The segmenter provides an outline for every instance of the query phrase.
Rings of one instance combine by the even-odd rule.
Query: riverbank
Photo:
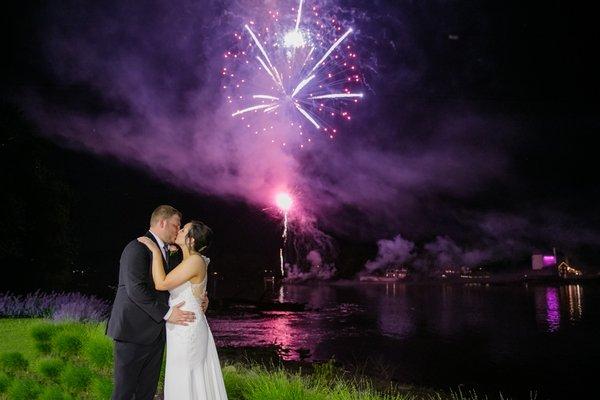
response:
[[[40,399],[44,400],[77,399],[108,399],[112,390],[112,342],[104,334],[104,323],[53,322],[41,319],[17,319],[5,318],[0,320],[0,399]],[[267,349],[240,349],[226,348],[220,350],[223,372],[230,400],[288,400],[303,399],[412,400],[427,399],[474,400],[478,396],[473,393],[448,393],[394,384],[385,379],[374,380],[343,370],[332,361],[324,363],[276,363]]]

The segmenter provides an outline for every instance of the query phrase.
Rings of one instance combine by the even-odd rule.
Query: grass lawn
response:
[[[57,323],[41,319],[22,319],[0,318],[0,400],[107,400],[112,392],[112,341],[104,335],[104,323]],[[478,400],[476,393],[442,393],[427,389],[401,388],[391,385],[374,389],[371,381],[350,376],[331,363],[313,364],[309,371],[291,371],[280,365],[265,366],[252,360],[245,362],[226,362],[222,370],[229,400]]]
[[[33,338],[30,333],[31,326],[35,323],[42,321],[41,319],[19,318],[11,319],[8,318],[4,319],[0,319],[0,353],[12,351],[20,351],[27,359],[31,359],[37,355],[34,345],[35,343]]]

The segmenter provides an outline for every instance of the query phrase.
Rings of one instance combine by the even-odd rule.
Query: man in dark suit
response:
[[[183,302],[173,307],[168,306],[169,292],[155,290],[151,272],[151,264],[152,256],[146,246],[134,239],[125,247],[120,260],[118,288],[107,328],[107,335],[114,339],[114,385],[113,400],[150,400],[154,398],[160,373],[165,343],[165,322],[186,325],[195,319],[194,313],[182,310]],[[163,254],[167,272],[178,264],[177,258],[171,257],[168,245],[174,242],[181,225],[181,213],[171,206],[161,205],[152,212],[149,231],[145,235],[157,243]],[[205,310],[207,304],[207,298],[202,305]]]

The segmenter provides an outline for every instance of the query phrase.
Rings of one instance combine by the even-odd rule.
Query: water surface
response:
[[[554,286],[517,284],[497,286],[489,285],[462,285],[372,284],[349,283],[341,284],[285,285],[271,294],[273,298],[283,301],[308,303],[309,312],[267,312],[209,316],[209,322],[219,346],[278,346],[282,360],[326,360],[333,357],[343,364],[404,383],[439,388],[455,388],[459,385],[477,389],[484,393],[495,393],[499,389],[515,398],[529,398],[529,390],[537,391],[539,399],[569,398],[588,389],[595,393],[596,364],[600,357],[600,286],[596,284]]]

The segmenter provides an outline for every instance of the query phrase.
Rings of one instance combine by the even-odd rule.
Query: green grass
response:
[[[16,319],[0,319],[0,353],[10,352],[18,350],[26,359],[30,360],[37,356],[37,352],[35,346],[35,342],[30,332],[30,330],[34,324],[43,320],[39,319],[32,319],[18,318]]]
[[[35,319],[0,319],[0,400],[26,399],[31,400],[104,400],[110,397],[112,390],[112,341],[104,335],[104,324],[82,323],[57,323]],[[299,369],[292,371],[281,365],[265,365],[247,361],[243,363],[231,363],[222,369],[229,400],[478,400],[476,393],[444,393],[423,389],[402,388],[391,385],[383,388],[381,384],[375,389],[370,381],[352,376],[335,366],[334,362],[314,365],[306,370]],[[159,390],[162,386],[162,376]]]

